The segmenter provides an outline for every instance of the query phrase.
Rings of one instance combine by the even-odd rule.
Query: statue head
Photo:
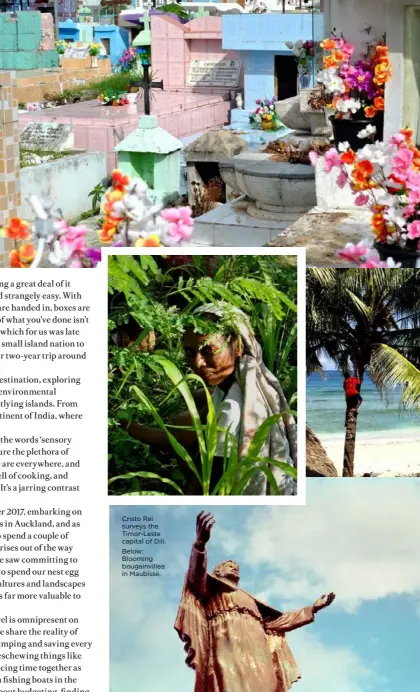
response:
[[[213,575],[219,578],[230,582],[235,586],[239,583],[240,573],[239,566],[236,562],[229,560],[224,561],[215,567],[213,571]]]

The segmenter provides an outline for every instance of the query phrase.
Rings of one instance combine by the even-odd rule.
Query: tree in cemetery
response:
[[[381,392],[385,394],[399,387],[402,410],[420,410],[420,270],[404,269],[307,269],[307,373],[322,372],[321,358],[326,356],[333,361],[345,380],[349,376],[356,381],[359,396],[363,388],[363,378],[367,373]],[[346,426],[343,466],[343,476],[352,477],[354,473],[354,462],[358,411],[360,399],[350,392],[356,399],[347,401]]]

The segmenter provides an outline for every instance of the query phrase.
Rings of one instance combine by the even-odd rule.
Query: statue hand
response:
[[[328,595],[324,595],[315,601],[313,605],[313,609],[314,613],[315,613],[329,606],[335,599],[335,594],[333,593],[329,593]]]
[[[197,543],[205,544],[209,541],[210,537],[211,530],[215,523],[215,520],[211,513],[206,513],[202,511],[198,514],[197,518],[196,527],[196,537]]]

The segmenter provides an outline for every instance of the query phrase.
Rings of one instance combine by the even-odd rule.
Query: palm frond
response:
[[[401,403],[404,407],[420,411],[420,370],[412,363],[400,353],[388,345],[382,344],[373,349],[370,365],[370,373],[372,378],[379,387],[387,387],[394,389],[398,386],[402,386]]]

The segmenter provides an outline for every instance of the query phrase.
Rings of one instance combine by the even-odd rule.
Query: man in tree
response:
[[[333,593],[321,597],[312,605],[293,612],[282,613],[260,601],[238,587],[239,579],[239,566],[231,560],[223,562],[215,568],[212,574],[207,574],[207,562],[206,545],[215,522],[213,515],[200,512],[197,518],[196,534],[175,627],[185,646],[187,665],[195,670],[194,692],[287,692],[300,676],[294,658],[286,640],[286,633],[313,622],[316,613],[330,605],[335,597]]]
[[[356,368],[354,377],[352,377],[348,371],[344,371],[344,379],[343,388],[345,392],[346,406],[345,427],[347,427],[349,415],[350,411],[354,411],[356,414],[362,403],[363,399],[360,394],[361,382],[357,368]]]

